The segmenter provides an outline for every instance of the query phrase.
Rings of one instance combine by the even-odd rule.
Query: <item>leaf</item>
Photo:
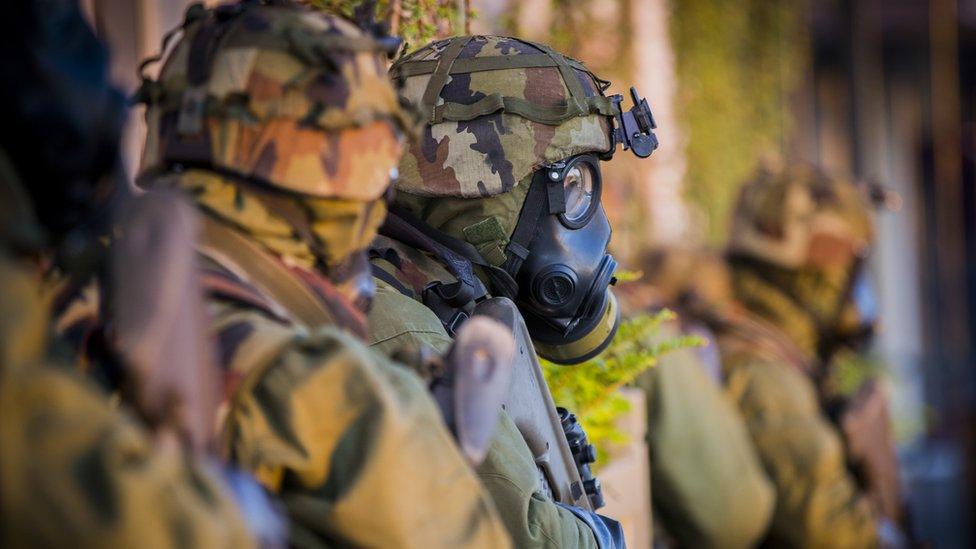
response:
[[[671,310],[663,310],[653,315],[640,315],[622,322],[614,339],[605,351],[593,359],[574,366],[562,366],[543,360],[542,367],[556,403],[573,411],[583,426],[591,443],[596,447],[601,458],[597,463],[604,463],[609,453],[627,443],[627,436],[617,428],[618,418],[630,411],[630,403],[620,394],[620,389],[635,382],[640,375],[657,364],[660,357],[675,350],[704,345],[707,341],[697,336],[680,336],[661,340],[659,336],[661,325],[677,317]]]

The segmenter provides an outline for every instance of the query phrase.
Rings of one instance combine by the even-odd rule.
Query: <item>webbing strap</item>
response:
[[[399,222],[409,226],[425,240],[436,245],[430,250],[424,247],[415,246],[430,252],[447,264],[449,270],[460,279],[460,275],[452,269],[460,267],[456,260],[466,264],[465,273],[474,265],[480,267],[489,278],[496,296],[508,297],[513,300],[518,292],[518,286],[512,277],[503,269],[487,262],[473,245],[467,242],[461,241],[431,227],[411,214],[400,206],[392,205],[386,222],[379,233],[404,242],[403,236],[396,233],[389,224],[391,219],[397,218]],[[479,278],[475,277],[473,282],[478,286],[483,286]]]
[[[451,68],[458,56],[466,45],[471,41],[473,37],[467,37],[464,39],[453,41],[445,50],[438,62],[429,80],[422,99],[421,105],[429,115],[431,125],[441,121],[436,118],[435,111],[435,107],[442,91],[447,82]]]
[[[576,103],[577,109],[582,111],[586,106],[586,95],[581,83],[574,69],[569,63],[567,58],[556,52],[546,45],[542,44],[532,44],[536,47],[542,50],[556,62],[559,70],[570,93],[570,104]],[[589,70],[585,72],[589,75]]]
[[[541,217],[548,213],[548,183],[545,178],[546,171],[543,170],[542,174],[533,178],[515,228],[506,248],[507,259],[501,267],[515,279],[528,253]]]
[[[322,325],[336,325],[336,318],[321,302],[315,293],[298,279],[284,264],[249,240],[230,228],[212,219],[207,215],[201,215],[201,234],[198,247],[202,253],[224,267],[237,274],[246,272],[246,282],[264,291],[271,300],[280,305],[287,314],[293,320],[312,328]]]
[[[472,104],[446,103],[434,107],[432,120],[466,121],[500,111],[517,115],[542,124],[557,125],[571,118],[596,113],[606,116],[613,116],[619,113],[619,109],[605,96],[596,96],[585,98],[580,102],[572,100],[563,106],[546,106],[538,105],[524,99],[493,93]]]
[[[500,56],[457,59],[452,66],[449,75],[481,72],[514,69],[556,67],[557,63],[548,55],[541,54],[533,55],[504,55]],[[409,77],[433,73],[439,62],[435,60],[426,60],[424,61],[410,61],[400,64],[394,70],[394,77]]]
[[[588,98],[579,77],[580,71],[593,78],[596,85],[601,91],[605,82],[600,80],[578,61],[563,56],[546,45],[526,42],[544,53],[539,54],[480,57],[458,59],[459,54],[475,37],[467,37],[450,42],[438,60],[401,61],[391,69],[392,77],[400,81],[408,77],[431,74],[420,103],[428,118],[428,123],[437,124],[446,120],[454,122],[466,121],[498,112],[511,113],[536,122],[548,125],[558,125],[572,118],[594,114],[611,117],[620,114],[619,106],[600,93]],[[537,68],[546,67],[558,69],[567,89],[569,96],[565,105],[549,106],[539,105],[520,97],[503,96],[499,93],[490,94],[471,104],[441,101],[441,94],[451,75],[511,69]]]

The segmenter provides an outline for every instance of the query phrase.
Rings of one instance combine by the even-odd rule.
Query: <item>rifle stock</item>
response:
[[[106,303],[112,330],[114,352],[124,368],[126,380],[123,397],[155,429],[172,429],[193,451],[204,452],[212,442],[217,407],[219,403],[219,376],[207,331],[194,247],[198,229],[197,212],[176,191],[152,191],[127,201],[117,224],[117,236],[110,249]]]
[[[475,309],[475,315],[487,316],[499,322],[512,332],[516,345],[510,390],[503,402],[503,407],[516,425],[526,442],[540,471],[543,482],[555,501],[587,510],[594,511],[584,489],[574,457],[569,447],[560,418],[545,379],[525,323],[514,302],[507,298],[497,297],[480,302]]]

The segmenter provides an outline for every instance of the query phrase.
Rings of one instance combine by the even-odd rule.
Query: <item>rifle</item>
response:
[[[511,383],[515,354],[515,341],[506,328],[495,320],[485,317],[477,317],[469,320],[458,329],[453,345],[444,358],[443,373],[432,382],[431,391],[446,423],[454,435],[463,454],[474,465],[480,464],[486,456],[498,419],[503,400],[507,394]]]
[[[577,459],[569,445],[563,424],[543,375],[542,370],[523,319],[514,302],[507,298],[498,297],[485,300],[476,306],[473,319],[483,315],[501,323],[513,336],[515,343],[510,389],[503,401],[503,406],[519,430],[526,442],[540,471],[544,487],[555,501],[590,511],[594,510],[577,466]]]
[[[215,421],[220,395],[219,374],[210,345],[194,247],[198,225],[195,211],[177,191],[154,190],[126,201],[116,224],[117,237],[110,246],[106,287],[106,302],[114,355],[124,369],[123,398],[155,431],[172,429],[191,450],[200,453],[207,450],[214,438]]]

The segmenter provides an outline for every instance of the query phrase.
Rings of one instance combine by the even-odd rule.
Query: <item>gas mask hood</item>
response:
[[[608,288],[615,283],[616,261],[606,252],[611,236],[611,227],[600,201],[602,182],[598,158],[592,155],[582,155],[543,167],[535,172],[515,229],[506,250],[508,258],[502,267],[513,277],[519,289],[515,297],[540,356],[561,364],[575,364],[593,357],[606,348],[615,334],[620,316],[616,300]]]

